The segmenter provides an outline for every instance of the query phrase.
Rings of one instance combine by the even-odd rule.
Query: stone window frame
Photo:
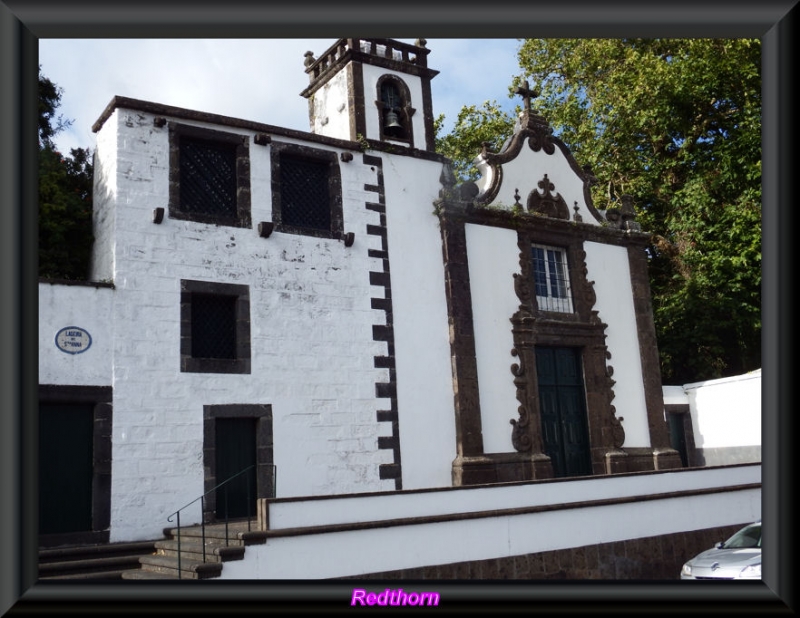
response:
[[[39,385],[38,393],[39,403],[56,404],[93,404],[92,507],[92,531],[39,535],[39,546],[54,546],[70,544],[92,544],[107,543],[109,539],[111,500],[111,477],[113,410],[113,390],[111,386],[53,385]]]
[[[274,464],[273,433],[273,413],[271,404],[218,404],[203,406],[203,460],[205,473],[204,480],[204,490],[207,495],[204,501],[204,522],[211,523],[216,520],[216,494],[212,491],[222,480],[216,479],[216,418],[250,418],[256,420],[256,433],[254,437],[256,444],[256,495],[253,499],[274,498],[276,494],[276,468]]]
[[[272,221],[277,232],[341,240],[344,236],[341,171],[339,165],[339,159],[336,152],[295,144],[272,141],[271,150],[271,180],[272,202]],[[295,158],[303,159],[328,165],[328,189],[331,225],[329,230],[323,230],[290,225],[283,223],[282,210],[281,183],[281,159],[284,155]]]
[[[251,207],[249,142],[248,136],[220,131],[196,126],[169,122],[169,217],[175,219],[233,227],[252,228]],[[237,213],[233,217],[194,212],[183,210],[181,206],[180,187],[181,168],[180,164],[181,142],[183,138],[205,141],[231,147],[235,151],[236,163],[235,188]]]
[[[181,313],[180,366],[181,372],[191,373],[251,374],[251,335],[249,286],[246,285],[188,280],[181,280]],[[197,358],[192,356],[192,339],[198,334],[193,332],[192,315],[192,299],[194,294],[207,294],[225,296],[232,296],[236,298],[235,312],[236,326],[236,359],[211,358]]]

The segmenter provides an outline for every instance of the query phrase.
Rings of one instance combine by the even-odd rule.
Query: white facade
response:
[[[94,208],[95,240],[91,277],[98,285],[40,284],[40,384],[49,387],[111,387],[110,492],[105,498],[111,542],[158,538],[172,513],[214,488],[221,450],[215,433],[222,418],[254,417],[257,428],[253,446],[260,467],[275,466],[277,499],[450,487],[454,485],[657,469],[673,466],[665,429],[652,433],[652,414],[664,410],[659,386],[647,341],[652,325],[648,304],[641,305],[642,270],[636,228],[610,228],[588,199],[585,176],[565,149],[524,149],[484,158],[486,175],[473,206],[448,201],[447,161],[433,152],[429,80],[436,74],[415,61],[404,74],[403,63],[361,57],[362,107],[355,109],[349,95],[354,68],[345,62],[317,74],[309,64],[312,134],[117,97],[97,123]],[[519,435],[535,393],[534,366],[512,371],[531,343],[516,331],[534,324],[551,324],[538,345],[563,348],[577,353],[586,468],[564,472],[527,439],[542,434],[539,408],[530,410],[534,420]],[[179,196],[190,187],[180,163],[192,138],[233,153],[235,222],[181,211]],[[535,314],[520,317],[523,281],[532,278],[528,244],[540,232],[563,243],[574,294],[575,315]],[[330,230],[291,228],[282,175],[288,171],[285,155],[326,164],[332,214]],[[201,328],[193,313],[202,296],[235,296],[236,358],[201,366],[192,350]],[[383,78],[401,79],[415,111],[406,141],[384,137],[374,97]],[[535,211],[510,213],[519,195],[551,199],[542,179],[549,179],[569,211],[566,217]],[[91,333],[92,347],[81,354],[66,354],[53,343],[58,330],[71,325]],[[200,506],[183,514],[183,525],[200,521]],[[365,129],[365,141],[351,134],[359,126]]]
[[[117,329],[113,346],[114,372],[114,484],[111,539],[150,538],[161,529],[165,517],[204,492],[202,406],[220,404],[270,404],[273,410],[274,459],[278,464],[277,496],[311,495],[391,489],[394,482],[376,478],[377,465],[391,462],[391,453],[377,448],[378,436],[387,434],[385,424],[376,422],[374,414],[388,403],[375,396],[375,383],[388,382],[388,370],[373,367],[373,357],[386,354],[386,343],[374,341],[372,328],[386,319],[369,305],[375,293],[368,274],[380,268],[367,251],[379,248],[380,238],[360,231],[379,223],[379,215],[363,207],[374,197],[362,187],[377,184],[375,168],[355,162],[341,166],[345,229],[359,230],[353,248],[338,240],[276,233],[267,240],[248,230],[169,219],[159,226],[149,222],[153,208],[168,206],[168,133],[153,127],[153,116],[116,110],[101,130],[117,133],[117,143],[140,148],[107,153],[98,146],[98,158],[116,158],[120,169],[109,192],[117,196],[115,244],[119,249],[113,278]],[[250,287],[252,369],[248,375],[224,375],[180,372],[180,280],[229,282]],[[418,315],[408,327],[409,356],[436,337],[413,340],[434,329],[439,331],[438,349],[446,350],[441,299],[438,314],[402,311],[425,300],[430,287],[442,297],[441,277],[433,269],[427,276],[433,281],[392,281],[398,315]],[[430,231],[438,231],[427,199],[438,181],[441,164],[429,163],[429,181],[414,184],[419,194],[386,201],[393,232],[402,238],[404,225],[420,226],[419,209]],[[250,146],[250,162],[253,221],[271,221],[270,147]],[[433,371],[415,362],[419,375],[409,369],[406,384],[418,386],[398,393],[399,399],[410,398],[409,407],[422,413],[431,401],[414,401],[416,391],[443,401],[447,364]],[[445,480],[452,454],[441,448],[448,435],[443,428],[432,434],[419,428],[427,441],[440,436],[430,453],[445,452],[438,475],[429,457],[408,457],[424,466],[418,485]],[[384,165],[385,180],[389,185],[403,170]],[[422,181],[426,170],[417,165],[413,173]],[[407,271],[399,254],[397,272]],[[439,317],[438,330],[429,323]]]

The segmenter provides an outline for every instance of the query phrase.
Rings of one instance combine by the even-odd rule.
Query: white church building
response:
[[[40,545],[137,541],[160,538],[171,514],[204,494],[201,518],[208,523],[252,516],[258,504],[283,505],[287,528],[303,525],[287,505],[346,497],[419,500],[445,492],[515,489],[597,487],[602,479],[657,488],[661,479],[689,478],[669,440],[644,250],[650,237],[636,222],[633,200],[625,198],[618,209],[598,210],[590,199],[591,171],[580,164],[531,106],[532,91],[520,87],[524,105],[513,135],[497,154],[486,149],[477,157],[481,180],[457,185],[447,159],[435,152],[429,52],[423,39],[412,45],[388,39],[341,39],[319,56],[305,55],[310,132],[115,96],[96,122],[93,256],[89,282],[39,281]],[[742,500],[727,506],[719,527],[745,523],[759,514],[760,475]],[[354,575],[414,566],[410,561],[320,571],[316,576]],[[663,516],[646,537],[708,527]],[[184,524],[200,523],[200,508],[182,515]],[[223,499],[216,487],[234,476]],[[540,551],[522,542],[518,553]]]

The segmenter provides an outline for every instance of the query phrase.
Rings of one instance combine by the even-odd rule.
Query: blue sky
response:
[[[309,131],[307,100],[299,95],[308,84],[308,77],[304,71],[304,53],[311,50],[318,58],[336,39],[39,39],[39,59],[43,74],[63,89],[60,113],[74,124],[55,138],[57,146],[64,153],[75,147],[94,148],[95,140],[91,127],[114,96],[123,96],[301,130]],[[496,100],[508,112],[521,102],[518,98],[508,98],[508,86],[520,71],[516,55],[520,42],[516,38],[503,39],[427,39],[429,67],[440,72],[432,81],[434,115],[445,114],[445,130],[449,129],[463,105],[479,105],[488,100]],[[414,39],[397,39],[412,44]]]

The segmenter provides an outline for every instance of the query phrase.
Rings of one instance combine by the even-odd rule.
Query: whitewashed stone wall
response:
[[[114,235],[116,211],[115,205],[117,188],[117,161],[116,154],[118,133],[114,131],[104,131],[97,135],[93,164],[93,230],[95,238],[90,263],[90,281],[112,281],[114,274],[114,260],[116,256]]]
[[[376,395],[375,383],[389,381],[388,370],[374,368],[374,357],[387,354],[387,343],[373,341],[373,325],[385,324],[385,314],[370,307],[376,288],[370,284],[369,272],[382,270],[381,261],[368,256],[368,249],[380,249],[380,237],[366,234],[367,225],[379,225],[379,214],[364,208],[377,197],[364,186],[378,184],[376,167],[362,164],[359,152],[351,163],[341,163],[344,229],[355,233],[355,244],[347,249],[342,241],[277,233],[265,240],[253,229],[218,226],[166,218],[159,226],[152,222],[153,208],[168,208],[168,127],[156,128],[150,114],[117,109],[99,133],[98,144],[119,145],[116,175],[110,166],[99,190],[117,198],[99,202],[98,218],[114,223],[100,230],[99,246],[116,250],[113,276],[115,287],[112,312],[117,326],[113,350],[114,424],[113,439],[112,542],[159,536],[169,514],[203,493],[203,406],[218,404],[271,404],[278,496],[316,495],[394,489],[394,481],[378,479],[378,464],[392,463],[392,450],[377,449],[378,436],[390,435],[391,427],[376,421],[376,411],[387,407]],[[448,358],[440,241],[429,195],[434,194],[442,164],[430,163],[427,176],[416,164],[395,156],[396,162],[384,163],[392,284],[395,306],[403,469],[413,487],[448,483],[453,452],[452,387]],[[251,296],[251,374],[181,373],[180,368],[180,283],[182,279],[247,285]],[[271,220],[270,147],[254,145],[250,139],[252,222]],[[429,309],[424,317],[404,323],[401,316],[417,313],[420,302]],[[100,157],[114,156],[109,148],[98,149]],[[404,280],[402,274],[409,267],[416,273]],[[409,194],[409,176],[418,180]],[[439,462],[433,453],[448,453]],[[429,418],[436,409],[442,418]]]
[[[347,71],[342,71],[335,75],[312,95],[312,101],[310,106],[313,110],[313,115],[310,119],[310,128],[313,133],[343,139],[350,139],[350,119],[352,112],[348,105],[349,101],[347,79]]]
[[[388,245],[390,258],[397,375],[397,394],[399,413],[401,456],[404,489],[451,486],[452,482],[452,463],[456,455],[455,424],[453,410],[453,388],[441,237],[438,218],[433,213],[432,196],[438,195],[442,165],[401,156],[382,155],[386,198]]]

